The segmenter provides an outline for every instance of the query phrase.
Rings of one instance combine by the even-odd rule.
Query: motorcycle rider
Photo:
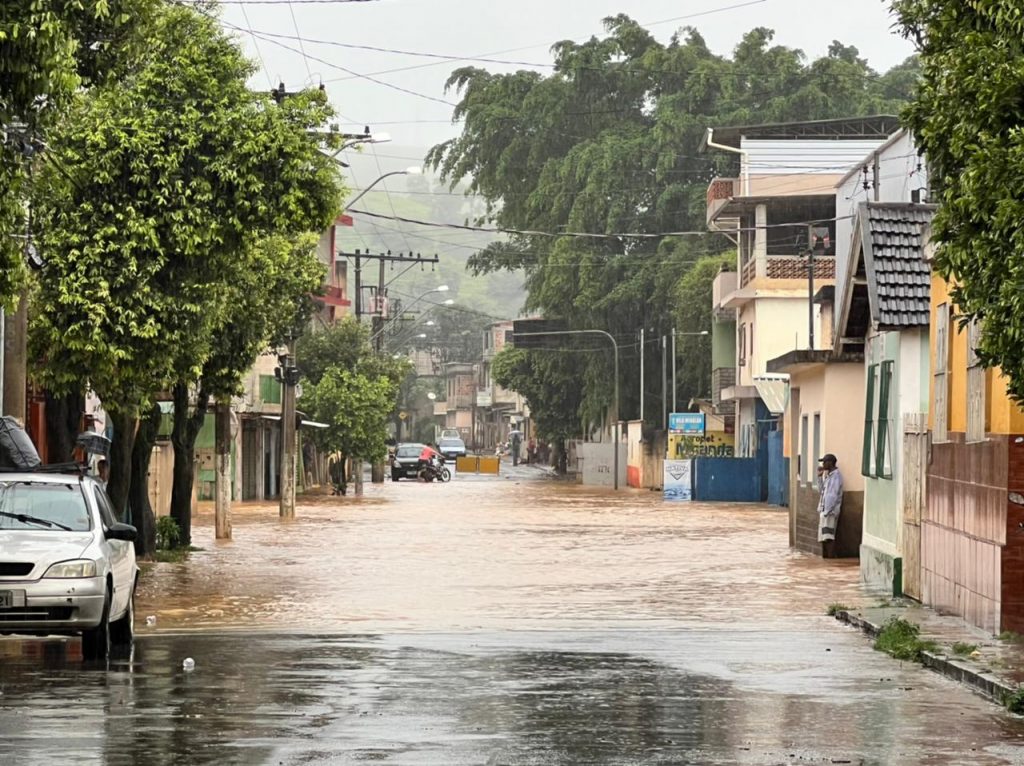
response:
[[[424,470],[432,470],[436,476],[440,473],[441,458],[440,454],[430,445],[426,443],[420,453],[417,474],[421,476]]]

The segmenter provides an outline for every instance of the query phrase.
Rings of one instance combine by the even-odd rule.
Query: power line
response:
[[[500,227],[482,227],[465,224],[456,224],[425,221],[397,216],[389,216],[362,210],[348,210],[350,214],[366,216],[423,226],[490,233],[500,233],[527,236],[538,236],[555,238],[566,237],[608,239],[652,239],[668,237],[697,235],[702,236],[711,233],[705,230],[673,231],[653,233],[636,232],[624,233],[568,232],[554,232],[516,229]],[[841,217],[829,217],[799,222],[791,222],[749,227],[741,227],[729,231],[747,231],[808,225],[848,219],[853,216],[843,216]]]

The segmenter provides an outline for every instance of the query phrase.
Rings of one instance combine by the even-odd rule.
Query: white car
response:
[[[116,521],[106,491],[91,477],[75,474],[67,475],[38,470],[29,472],[0,472],[0,634],[57,635],[82,634],[84,658],[102,660],[109,656],[111,645],[129,646],[133,640],[135,591],[138,575],[134,546],[136,528]]]

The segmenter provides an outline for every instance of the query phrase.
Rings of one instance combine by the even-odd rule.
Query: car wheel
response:
[[[134,610],[135,586],[133,585],[125,615],[110,625],[110,634],[111,642],[117,646],[131,646],[134,636],[134,619],[135,615]]]
[[[82,648],[84,660],[105,660],[109,657],[111,640],[110,633],[110,592],[108,588],[104,604],[100,622],[96,627],[83,631],[82,638]]]

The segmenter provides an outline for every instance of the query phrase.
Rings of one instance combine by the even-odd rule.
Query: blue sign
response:
[[[669,416],[669,432],[675,433],[703,435],[705,432],[705,415],[702,413],[671,413]]]

